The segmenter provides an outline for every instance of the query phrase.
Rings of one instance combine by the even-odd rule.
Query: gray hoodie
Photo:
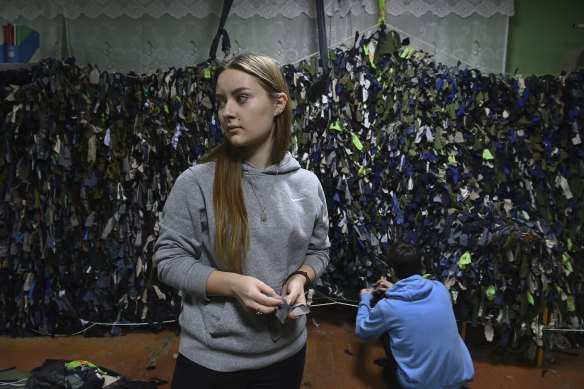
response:
[[[222,267],[217,263],[214,250],[215,236],[215,222],[212,202],[215,161],[190,167],[178,177],[165,204],[160,224],[160,234],[155,246],[155,260],[160,280],[182,292],[181,333],[179,352],[196,363],[211,369],[224,372],[260,368],[283,360],[295,354],[304,346],[307,336],[305,316],[279,324],[275,315],[257,315],[240,305],[235,298],[205,296],[207,278],[212,271]],[[279,294],[285,278],[303,264],[311,266],[320,278],[329,261],[328,217],[325,197],[320,182],[314,174],[300,167],[299,163],[288,153],[279,165],[274,165],[260,171],[249,163],[244,163],[242,183],[249,223],[249,249],[243,267],[243,274],[255,277],[269,285]],[[265,222],[259,220],[264,204],[268,218]],[[273,336],[274,326],[278,326],[278,337]],[[257,198],[252,189],[251,182],[256,188]]]

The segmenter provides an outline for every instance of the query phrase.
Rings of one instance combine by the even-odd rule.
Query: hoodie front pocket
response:
[[[203,320],[206,329],[209,334],[213,336],[219,330],[221,321],[226,305],[226,300],[214,298],[206,304],[203,310]]]

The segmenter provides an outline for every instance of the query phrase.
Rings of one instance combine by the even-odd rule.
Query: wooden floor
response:
[[[153,378],[170,381],[178,345],[177,330],[172,324],[157,333],[135,330],[126,331],[123,336],[106,336],[101,338],[77,336],[68,337],[10,338],[6,336],[0,337],[0,368],[17,367],[16,372],[29,372],[32,368],[40,366],[47,359],[87,360],[136,380],[149,380]],[[349,389],[384,388],[381,376],[381,368],[375,361],[384,356],[383,350],[377,342],[360,340],[354,334],[354,316],[356,312],[353,307],[329,306],[325,307],[313,307],[308,322],[309,337],[306,367],[303,382],[303,388],[324,389]],[[475,380],[467,386],[474,389],[487,389],[508,388],[519,389],[584,388],[584,349],[579,348],[566,353],[553,353],[554,363],[545,358],[543,368],[538,368],[532,363],[505,362],[500,354],[493,353],[487,343],[476,337],[477,329],[474,336],[470,330],[469,335],[474,337],[472,341],[467,339],[475,366]],[[169,388],[169,383],[159,388]],[[4,376],[0,372],[0,382]]]

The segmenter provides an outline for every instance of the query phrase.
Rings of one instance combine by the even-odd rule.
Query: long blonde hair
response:
[[[201,162],[216,161],[213,189],[213,204],[216,228],[215,237],[215,250],[218,260],[227,271],[241,273],[249,244],[248,218],[241,181],[242,173],[242,158],[239,151],[225,137],[223,143],[214,148],[203,158]],[[266,56],[254,53],[243,53],[234,57],[227,63],[218,67],[215,76],[215,81],[224,70],[231,69],[240,70],[254,77],[270,96],[276,98],[280,92],[290,96],[288,88],[280,67],[274,59]],[[283,111],[276,117],[271,152],[272,163],[279,163],[284,157],[289,148],[291,137],[291,127],[292,111],[289,99]]]

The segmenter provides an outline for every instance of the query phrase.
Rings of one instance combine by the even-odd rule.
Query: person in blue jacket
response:
[[[356,336],[366,339],[381,339],[388,359],[387,372],[390,388],[409,388],[439,389],[460,388],[474,378],[474,367],[469,351],[459,334],[448,290],[441,282],[426,279],[421,276],[422,258],[417,249],[412,245],[397,243],[389,252],[386,259],[392,281],[379,281],[380,288],[386,289],[381,299],[372,308],[373,288],[362,289],[356,321]]]

